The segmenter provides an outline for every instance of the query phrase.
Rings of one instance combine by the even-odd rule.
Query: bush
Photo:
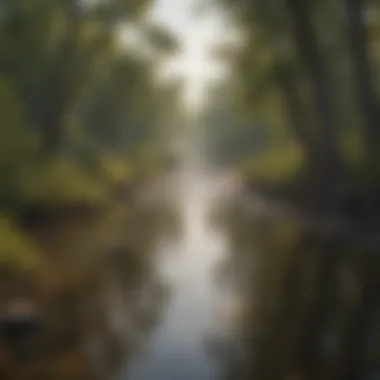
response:
[[[31,269],[35,268],[38,263],[38,250],[30,238],[12,223],[10,219],[4,216],[0,216],[0,266],[1,268],[14,270]]]
[[[281,147],[275,147],[251,158],[251,159],[242,166],[243,174],[248,180],[259,181],[280,182],[288,180],[293,178],[301,171],[303,162],[301,152],[294,144]]]
[[[107,184],[116,184],[123,181],[127,180],[131,177],[132,171],[130,166],[125,158],[113,155],[106,155],[102,157],[101,156],[99,165],[101,173],[103,178]]]
[[[27,203],[41,202],[61,205],[69,203],[98,203],[104,201],[106,194],[106,188],[98,181],[92,178],[87,172],[74,162],[66,158],[60,158],[54,159],[54,161],[38,165],[34,165],[26,169],[21,172],[18,181],[18,190],[20,198]]]

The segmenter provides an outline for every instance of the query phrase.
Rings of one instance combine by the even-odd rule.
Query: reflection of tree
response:
[[[238,379],[249,378],[245,376],[249,363],[252,358],[247,347],[249,340],[249,331],[250,326],[247,322],[247,315],[250,315],[252,290],[249,286],[253,275],[251,256],[247,250],[252,248],[252,239],[251,218],[239,208],[239,203],[227,202],[214,210],[213,221],[220,228],[226,229],[232,247],[231,251],[232,255],[225,258],[216,265],[214,273],[215,280],[223,292],[221,303],[216,311],[217,323],[214,330],[210,331],[205,338],[204,343],[205,349],[209,356],[216,361],[225,379]]]
[[[102,264],[99,275],[95,278],[98,283],[85,319],[91,322],[92,315],[100,315],[100,320],[87,329],[86,333],[96,336],[98,343],[102,349],[99,354],[92,357],[94,364],[99,364],[99,359],[103,365],[102,371],[108,379],[114,377],[122,366],[127,364],[129,354],[136,350],[144,338],[158,322],[160,313],[167,296],[167,289],[157,274],[154,267],[154,242],[162,227],[161,220],[166,211],[161,209],[155,209],[153,213],[151,209],[147,209],[140,205],[135,211],[136,213],[131,220],[138,225],[143,220],[149,219],[150,223],[145,223],[144,234],[137,239],[131,239],[109,251]],[[98,297],[103,294],[103,298]]]
[[[0,375],[9,370],[17,380],[30,380],[35,378],[88,379],[98,378],[102,380],[114,377],[122,365],[126,365],[130,354],[134,351],[159,320],[161,309],[167,297],[167,290],[154,270],[154,246],[157,235],[161,234],[163,227],[163,220],[171,220],[170,211],[156,205],[146,205],[136,202],[134,207],[128,207],[127,214],[125,208],[118,210],[118,215],[107,216],[100,224],[105,224],[107,232],[102,235],[95,229],[90,231],[94,245],[86,253],[78,238],[70,244],[60,247],[64,257],[59,269],[64,281],[49,292],[41,302],[45,325],[42,332],[33,341],[27,342],[27,357],[13,357],[15,363],[7,362],[5,369],[0,362]],[[135,221],[139,228],[145,219],[144,234],[131,236],[124,231],[130,229],[133,233]],[[77,250],[67,253],[68,246],[74,249],[77,244]],[[92,257],[90,261],[82,259],[88,254]],[[76,254],[79,258],[73,259]],[[63,243],[59,240],[57,244]]]
[[[103,361],[103,373],[107,373],[107,378],[113,374],[125,363],[128,357],[128,353],[137,348],[141,340],[155,325],[158,319],[163,293],[163,286],[149,269],[129,254],[119,249],[110,256],[108,268],[103,268],[103,278],[100,284],[100,289],[96,292],[94,306],[97,310],[97,314],[102,316],[100,323],[90,329],[97,337],[98,342],[103,348],[101,357],[92,359]],[[142,302],[144,295],[147,302]],[[103,294],[103,298],[98,297]],[[86,318],[91,317],[87,314]]]
[[[258,218],[248,220],[241,209],[240,214],[235,209],[230,230],[234,251],[233,260],[239,262],[235,266],[245,268],[250,267],[247,261],[254,256],[254,264],[250,268],[248,295],[249,313],[243,323],[246,353],[250,356],[244,369],[234,362],[230,363],[233,370],[231,378],[286,379],[294,376],[307,379],[356,379],[379,369],[378,341],[379,333],[379,300],[375,295],[379,289],[379,281],[376,275],[379,263],[375,248],[352,245],[349,237],[341,238],[324,236],[288,220]],[[244,233],[247,228],[251,233]]]

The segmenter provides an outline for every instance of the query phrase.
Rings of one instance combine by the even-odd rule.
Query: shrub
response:
[[[278,182],[285,181],[295,177],[301,170],[303,161],[301,152],[294,144],[281,147],[275,147],[260,154],[256,155],[243,165],[242,169],[245,176],[248,180]]]
[[[33,165],[20,173],[18,184],[18,189],[21,199],[32,203],[42,201],[48,204],[50,203],[55,204],[78,203],[82,202],[87,203],[98,203],[103,201],[106,195],[106,187],[90,176],[87,172],[74,162],[66,158],[62,157],[50,162],[39,165]]]
[[[29,237],[25,233],[12,223],[11,219],[5,216],[0,216],[0,267],[4,269],[16,270],[31,269],[35,268],[37,266],[39,257],[37,248]]]

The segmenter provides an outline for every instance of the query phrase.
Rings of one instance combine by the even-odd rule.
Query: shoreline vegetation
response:
[[[127,348],[123,346],[121,336],[112,338],[112,331],[107,331],[107,314],[115,312],[102,306],[103,287],[107,285],[107,276],[116,277],[124,291],[139,284],[132,285],[147,268],[145,263],[151,250],[148,241],[144,243],[137,237],[140,231],[136,230],[143,206],[138,199],[140,192],[154,183],[154,177],[148,177],[133,186],[128,179],[111,188],[107,201],[88,204],[84,202],[48,206],[43,202],[41,208],[34,206],[24,212],[22,223],[15,218],[2,218],[0,225],[3,251],[10,256],[2,256],[0,288],[1,331],[2,339],[0,361],[0,373],[8,379],[29,379],[34,376],[49,376],[46,378],[79,379],[93,379],[94,366],[83,347],[87,334],[97,334],[104,339],[104,349],[109,352],[111,362],[104,365],[105,377],[114,370],[111,358],[115,361],[115,369],[120,363],[116,360],[118,353],[126,356]],[[36,311],[43,325],[33,333],[27,334],[18,342],[7,341],[4,320],[10,307],[21,309],[21,314],[29,318],[31,309]],[[145,233],[151,235],[159,225],[157,217],[145,217]],[[88,323],[88,316],[95,312],[97,316],[94,321]],[[136,312],[132,306],[125,310],[125,315]],[[152,317],[140,315],[140,321],[147,320]],[[28,351],[22,351],[23,345]]]
[[[0,46],[0,201],[0,377],[9,380],[51,379],[74,380],[92,379],[91,365],[83,347],[84,341],[95,339],[105,349],[103,369],[108,376],[126,351],[116,334],[108,329],[109,317],[105,303],[109,273],[114,273],[121,291],[140,286],[141,273],[150,278],[147,254],[147,241],[137,243],[133,237],[134,225],[130,218],[138,219],[138,193],[166,171],[170,158],[164,140],[169,128],[167,118],[184,114],[179,102],[180,85],[175,80],[157,81],[157,72],[178,47],[175,37],[163,27],[143,18],[148,8],[145,1],[126,2],[118,0],[87,2],[72,0],[45,1],[35,0],[11,0],[1,2]],[[142,52],[130,41],[124,41],[120,26],[125,24],[134,29],[146,51]],[[125,262],[119,263],[117,251],[124,252]],[[154,228],[145,220],[149,235]],[[126,314],[136,312],[133,307],[126,308]]]

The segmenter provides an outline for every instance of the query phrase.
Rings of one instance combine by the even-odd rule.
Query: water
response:
[[[212,358],[205,348],[208,338],[218,330],[217,326],[223,322],[217,318],[217,309],[226,296],[216,283],[214,273],[216,266],[226,257],[228,245],[222,232],[212,227],[209,221],[210,212],[220,196],[226,196],[218,181],[207,173],[195,172],[187,172],[176,178],[174,201],[183,221],[182,235],[180,239],[164,241],[159,247],[157,269],[173,289],[173,293],[160,325],[145,344],[142,350],[138,352],[122,373],[119,379],[126,380],[159,380],[163,379],[182,380],[210,380],[219,378],[221,369],[217,361]]]
[[[364,374],[377,373],[380,361],[379,287],[378,272],[380,258],[345,239],[327,236],[276,208],[268,210],[267,202],[248,202],[239,190],[235,179],[208,170],[188,168],[162,181],[142,195],[141,199],[121,209],[119,203],[105,220],[84,231],[97,249],[88,255],[76,239],[67,239],[67,246],[57,265],[69,282],[48,296],[43,304],[48,327],[14,352],[7,346],[0,347],[0,378],[24,380],[42,379],[185,380],[229,380],[311,378],[323,379],[346,378],[349,373]],[[73,274],[80,274],[79,283],[72,285]],[[73,261],[73,256],[83,258],[83,265]],[[63,231],[54,246],[60,249]]]

